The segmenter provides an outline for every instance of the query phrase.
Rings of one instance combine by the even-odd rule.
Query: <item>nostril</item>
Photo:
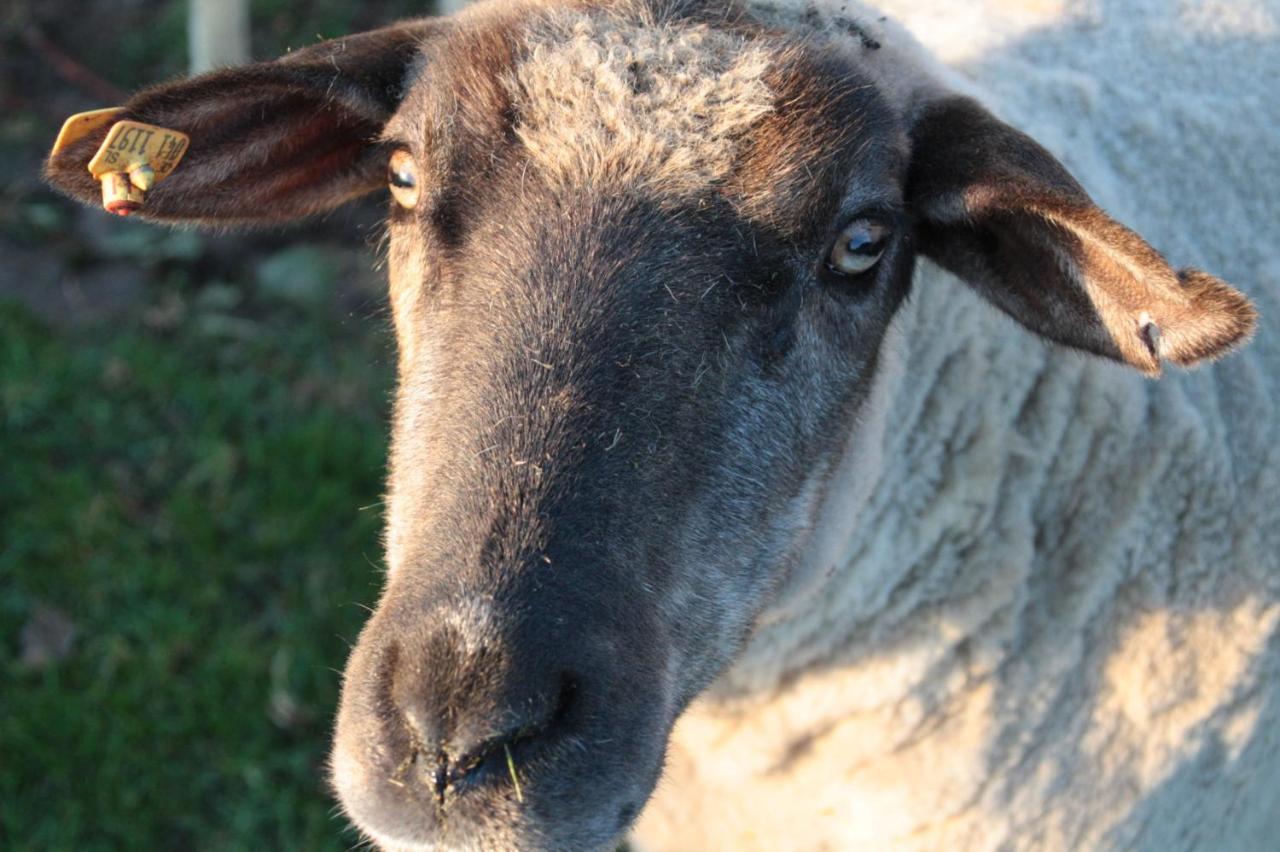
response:
[[[543,704],[543,712],[531,714],[527,720],[499,735],[487,739],[455,758],[448,769],[447,783],[458,792],[494,777],[506,777],[518,792],[520,786],[519,769],[536,759],[538,752],[548,745],[558,731],[572,722],[577,703],[579,681],[573,674],[563,673],[559,678],[553,701]]]
[[[523,801],[522,784],[550,760],[563,732],[578,725],[581,687],[579,675],[565,670],[545,680],[527,672],[513,677],[514,668],[486,669],[474,655],[459,655],[456,645],[440,643],[423,654],[407,654],[399,646],[389,649],[384,660],[389,745],[398,760],[389,768],[392,784],[411,789],[447,808],[451,801],[479,787],[508,788],[508,793]]]
[[[558,679],[558,688],[555,706],[552,716],[553,723],[559,725],[570,721],[576,709],[579,691],[579,680],[577,676],[569,672],[562,672]]]

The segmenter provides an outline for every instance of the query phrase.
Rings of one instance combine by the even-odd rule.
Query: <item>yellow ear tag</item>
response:
[[[121,106],[74,114],[65,121],[59,133],[52,150],[51,157],[55,157],[70,145],[101,127],[107,124],[124,111]]]
[[[88,171],[102,183],[104,209],[114,214],[128,216],[143,206],[147,191],[174,171],[189,147],[189,136],[178,131],[127,120],[117,122],[108,133],[97,153],[88,165]]]

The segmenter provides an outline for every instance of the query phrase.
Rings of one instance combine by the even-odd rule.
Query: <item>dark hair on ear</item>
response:
[[[118,117],[180,131],[191,137],[189,151],[170,177],[153,187],[138,215],[155,220],[219,225],[260,224],[284,221],[324,211],[384,184],[386,153],[378,142],[383,125],[395,113],[424,42],[444,23],[423,19],[317,44],[275,60],[219,71],[146,89],[129,100]],[[58,152],[46,164],[46,179],[59,190],[89,205],[100,203],[100,188],[85,168],[110,130],[110,123]]]
[[[1157,251],[1131,230],[1107,216],[1059,162],[1033,139],[1005,124],[972,99],[952,96],[927,105],[911,130],[912,156],[907,196],[917,219],[918,237],[922,252],[967,282],[992,303],[1030,329],[1058,343],[1130,364],[1149,375],[1158,375],[1163,359],[1184,366],[1220,356],[1249,337],[1256,323],[1256,311],[1246,297],[1217,278],[1195,269],[1175,271]]]

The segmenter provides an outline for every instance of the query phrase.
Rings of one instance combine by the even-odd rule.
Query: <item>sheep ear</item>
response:
[[[1034,140],[1001,122],[970,98],[949,97],[927,105],[911,131],[913,152],[908,181],[908,199],[917,220],[917,236],[922,252],[966,281],[991,302],[1030,329],[1058,343],[1125,362],[1150,375],[1158,375],[1162,359],[1184,366],[1221,355],[1250,336],[1256,323],[1256,310],[1242,294],[1213,276],[1194,269],[1175,271],[1148,243],[1101,211],[1060,163]]]
[[[384,185],[387,153],[378,141],[382,128],[397,108],[423,43],[439,23],[421,20],[320,43],[272,61],[223,70],[150,88],[134,96],[113,119],[52,154],[46,166],[46,177],[58,190],[95,207],[102,202],[102,189],[86,168],[116,121],[131,120],[178,131],[190,137],[189,147],[174,172],[148,192],[138,216],[160,221],[214,225],[259,224],[285,221],[324,211]]]

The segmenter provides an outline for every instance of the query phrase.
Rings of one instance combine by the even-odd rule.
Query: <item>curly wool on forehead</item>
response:
[[[505,82],[518,115],[515,131],[538,166],[553,180],[571,185],[586,181],[647,189],[664,195],[692,193],[725,176],[732,166],[738,142],[759,119],[773,109],[773,94],[764,80],[772,52],[738,35],[687,23],[645,23],[598,13],[561,13],[549,17],[527,36],[528,51]]]

